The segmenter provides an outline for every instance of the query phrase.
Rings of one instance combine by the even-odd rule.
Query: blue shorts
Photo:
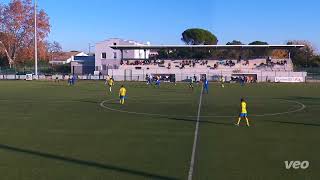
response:
[[[120,96],[121,101],[123,99],[125,99],[125,96]]]
[[[240,113],[239,117],[247,117],[247,113]]]

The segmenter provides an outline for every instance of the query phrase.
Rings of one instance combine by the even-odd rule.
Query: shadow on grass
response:
[[[320,101],[320,98],[318,97],[310,97],[296,96],[291,96],[286,99],[288,100],[315,100]]]
[[[320,124],[305,123],[299,122],[292,122],[280,121],[270,120],[272,121],[268,120],[269,121],[265,120],[262,120],[263,122],[272,123],[288,124],[295,125],[300,125],[309,126],[320,127]],[[217,125],[230,126],[234,126],[234,124],[232,123],[228,123],[220,122],[210,121],[200,120],[199,122],[201,123]],[[180,121],[196,123],[196,120],[183,118],[177,118],[167,117],[169,118],[165,118],[171,120]]]
[[[277,123],[284,124],[299,125],[309,126],[320,127],[320,124],[315,124],[307,123],[293,122],[280,121],[276,121],[273,120],[269,121],[265,121],[263,122]]]
[[[80,99],[78,100],[73,100],[73,102],[87,103],[96,104],[100,103],[97,101],[85,99]]]
[[[172,180],[176,180],[177,178],[168,177],[150,173],[146,172],[129,169],[115,166],[111,165],[107,165],[96,162],[91,161],[87,161],[73,158],[56,155],[32,150],[24,149],[16,147],[0,144],[0,149],[19,153],[23,153],[26,154],[43,158],[61,161],[68,163],[80,165],[90,167],[107,170],[134,175],[134,176],[138,176],[151,179]]]
[[[230,123],[219,122],[211,121],[201,120],[198,122],[203,123],[210,124],[219,125],[230,126],[234,126],[234,124]],[[195,123],[198,121],[191,119],[181,118],[177,118],[170,117],[166,118],[166,119],[178,121],[191,122]]]
[[[311,97],[295,96],[288,96],[290,97],[282,98],[273,98],[275,99],[286,100],[293,101],[297,101],[301,103],[308,103],[305,105],[314,104],[320,104],[320,97]]]

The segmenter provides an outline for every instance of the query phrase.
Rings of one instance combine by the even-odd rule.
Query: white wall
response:
[[[230,80],[232,75],[235,74],[231,71],[210,70],[188,69],[180,69],[182,70],[174,69],[157,69],[141,70],[129,69],[130,73],[128,74],[132,74],[132,77],[126,77],[127,81],[131,79],[135,81],[139,80],[140,81],[144,81],[145,79],[145,75],[148,74],[175,74],[176,76],[176,81],[181,81],[185,80],[190,77],[194,77],[192,76],[195,75],[199,78],[201,74],[206,74],[209,80],[214,76],[223,76],[227,78],[227,80]],[[249,72],[243,72],[241,73],[248,74],[246,73],[252,74],[256,74],[257,76],[257,81],[260,82],[264,82],[269,81],[273,82],[275,81],[275,77],[301,77],[306,78],[307,74],[306,72],[286,72],[264,71],[251,71]],[[115,80],[118,81],[122,81],[126,78],[124,77],[126,69],[112,69],[114,70],[110,70],[109,75],[114,76]]]
[[[109,39],[98,43],[96,44],[95,57],[95,63],[96,69],[104,74],[107,72],[103,70],[103,65],[111,67],[118,66],[120,65],[121,55],[121,51],[110,48],[110,46],[117,45],[144,45],[142,44],[134,41],[130,41],[121,39],[113,38],[114,39]],[[126,59],[144,59],[145,57],[144,50],[124,50],[123,53],[123,58]],[[150,51],[146,51],[146,57],[148,60]],[[104,60],[102,57],[102,53],[106,53],[106,57]],[[116,53],[116,58],[114,57],[114,53]]]

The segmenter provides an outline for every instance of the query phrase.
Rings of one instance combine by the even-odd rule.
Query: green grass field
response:
[[[191,157],[201,89],[198,85],[192,93],[185,84],[163,84],[160,88],[148,87],[143,83],[124,83],[128,91],[128,98],[124,107],[118,104],[117,92],[120,84],[116,84],[113,95],[108,94],[103,82],[81,81],[73,87],[67,86],[65,82],[56,83],[49,82],[0,81],[0,174],[1,180],[82,180],[123,179],[127,180],[154,179],[187,179]],[[204,94],[201,107],[199,131],[193,179],[244,180],[312,180],[320,178],[320,147],[319,143],[320,127],[320,84],[254,84],[241,87],[237,84],[229,84],[223,89],[217,84],[210,84],[210,94]],[[245,127],[244,121],[241,127],[234,126],[239,110],[240,97],[246,97],[252,128]],[[286,169],[284,161],[310,161],[310,167],[305,170]]]

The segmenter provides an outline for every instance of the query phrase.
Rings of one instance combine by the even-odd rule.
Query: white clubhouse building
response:
[[[149,42],[145,43],[141,43],[136,41],[130,40],[125,40],[117,38],[112,38],[107,40],[100,42],[96,44],[95,57],[95,71],[99,71],[102,74],[107,74],[108,69],[117,69],[120,65],[121,60],[141,59],[149,59],[150,50],[144,50],[140,49],[132,50],[116,50],[110,47],[111,46],[120,46],[124,45],[135,46],[147,46],[151,44]]]

